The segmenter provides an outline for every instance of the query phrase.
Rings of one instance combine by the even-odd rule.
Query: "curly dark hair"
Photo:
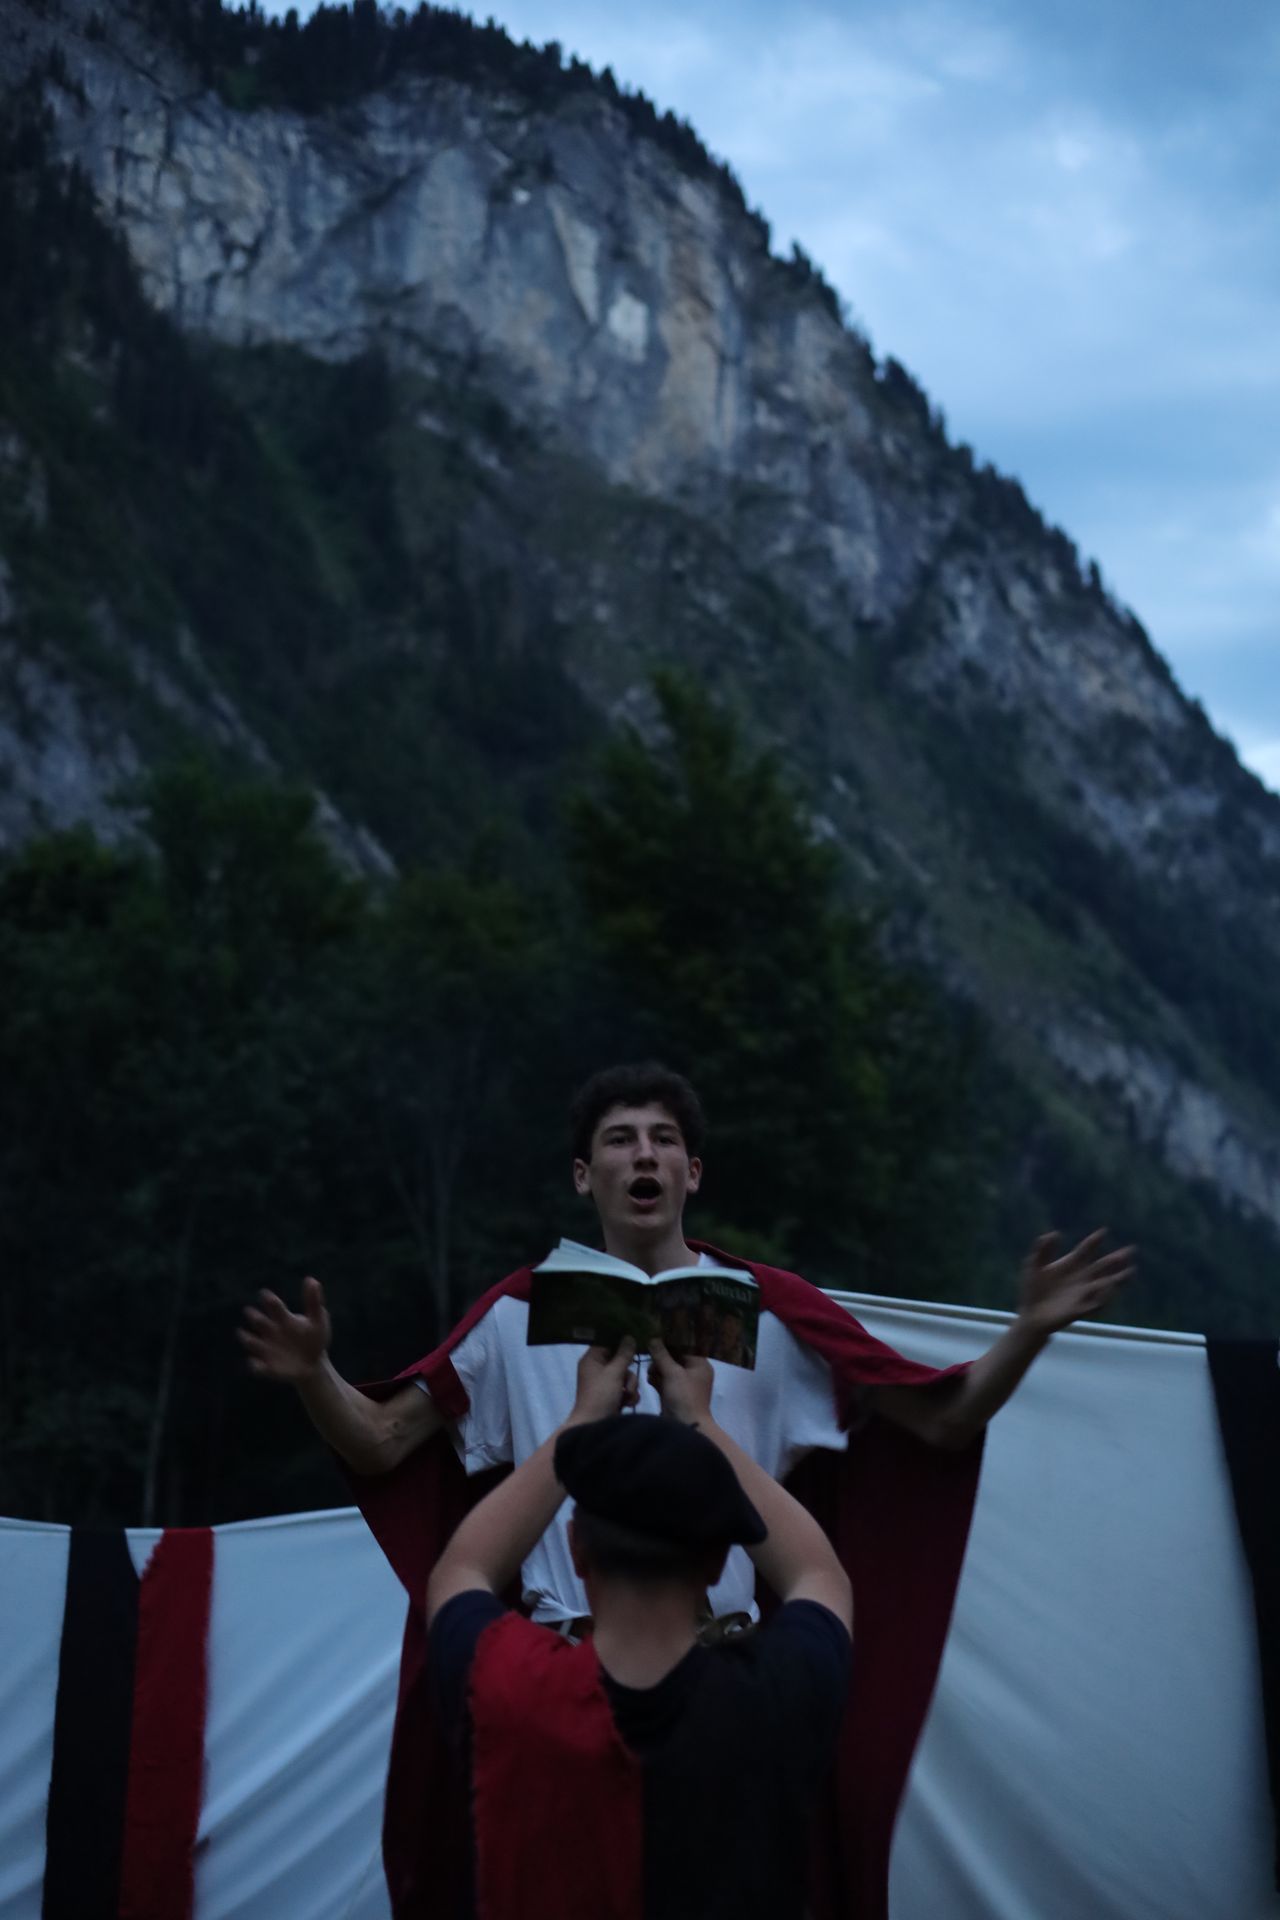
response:
[[[600,1120],[612,1107],[655,1105],[663,1107],[678,1125],[690,1158],[700,1155],[706,1129],[704,1113],[696,1091],[685,1077],[655,1061],[616,1065],[597,1072],[577,1091],[569,1107],[573,1158],[590,1160],[592,1139]]]

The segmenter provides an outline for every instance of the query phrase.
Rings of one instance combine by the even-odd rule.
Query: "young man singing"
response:
[[[633,1347],[627,1342],[613,1357],[591,1348],[578,1365],[576,1398],[569,1418],[463,1520],[432,1575],[428,1592],[429,1664],[447,1737],[469,1779],[477,1911],[494,1920],[799,1920],[804,1908],[810,1814],[834,1756],[849,1667],[851,1598],[848,1580],[817,1522],[734,1444],[712,1416],[712,1364],[696,1358],[682,1364],[657,1346],[650,1371],[668,1417],[623,1413]],[[499,1597],[569,1493],[575,1503],[566,1536],[591,1607],[595,1632],[576,1644],[506,1608]],[[763,1631],[710,1647],[697,1643],[701,1600],[734,1543],[744,1546],[781,1604]]]
[[[860,1611],[860,1679],[842,1728],[837,1784],[813,1898],[820,1919],[851,1913],[873,1920],[886,1911],[889,1832],[941,1656],[978,1473],[981,1433],[1055,1331],[1102,1307],[1130,1270],[1131,1249],[1102,1253],[1100,1232],[1056,1260],[1051,1235],[1037,1243],[1024,1268],[1017,1317],[970,1367],[937,1372],[894,1353],[821,1291],[794,1275],[718,1253],[716,1260],[748,1269],[761,1291],[755,1370],[713,1363],[718,1424],[772,1478],[787,1479],[822,1522],[854,1580]],[[264,1292],[241,1334],[253,1371],[293,1383],[315,1425],[356,1476],[357,1499],[410,1596],[399,1718],[388,1785],[385,1852],[396,1920],[450,1912],[444,1890],[457,1863],[447,1827],[422,1822],[424,1781],[440,1779],[441,1751],[423,1686],[423,1599],[427,1578],[479,1482],[463,1478],[530,1458],[574,1402],[578,1348],[526,1345],[530,1269],[524,1267],[488,1292],[440,1347],[388,1384],[358,1391],[328,1361],[330,1325],[318,1281],[307,1280],[300,1315]],[[612,1068],[586,1084],[573,1105],[574,1189],[594,1202],[606,1250],[651,1273],[689,1264],[712,1251],[684,1238],[684,1205],[701,1183],[702,1112],[691,1086],[657,1065]],[[525,1558],[523,1602],[535,1621],[580,1629],[591,1608],[560,1517]],[[737,1546],[709,1597],[716,1614],[754,1614],[754,1568]],[[652,1367],[637,1382],[640,1411],[659,1410]]]

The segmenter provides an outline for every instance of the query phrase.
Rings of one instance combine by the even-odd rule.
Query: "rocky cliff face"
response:
[[[758,226],[712,181],[692,178],[602,95],[538,113],[516,96],[418,75],[335,112],[236,111],[208,90],[124,8],[102,29],[81,0],[52,7],[0,0],[5,67],[12,82],[62,48],[70,80],[45,82],[61,152],[84,167],[103,213],[126,240],[149,297],[193,336],[229,349],[283,343],[333,362],[376,348],[408,377],[493,398],[525,437],[520,457],[477,430],[467,454],[491,474],[491,506],[460,535],[472,552],[499,546],[564,638],[564,671],[592,711],[644,715],[648,670],[671,651],[744,701],[760,734],[774,737],[813,796],[815,820],[950,980],[1001,1022],[1022,1072],[1280,1229],[1280,1076],[1204,1007],[1239,970],[1262,995],[1280,957],[1280,807],[1215,738],[1141,631],[1007,484],[975,467],[829,308],[770,257]],[[14,662],[5,684],[40,715],[41,745],[0,730],[14,792],[53,818],[102,817],[109,789],[139,749],[93,733],[73,690]],[[546,500],[548,458],[630,516],[625,554],[575,541],[571,490]],[[205,723],[235,726],[206,634]],[[429,442],[458,430],[423,403],[404,427]],[[0,575],[0,648],[11,611]]]

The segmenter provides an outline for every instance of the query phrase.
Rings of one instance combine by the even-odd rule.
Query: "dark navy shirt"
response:
[[[840,1620],[818,1603],[798,1600],[780,1608],[767,1626],[712,1648],[694,1647],[654,1688],[625,1688],[601,1671],[616,1726],[643,1768],[645,1877],[644,1910],[647,1920],[801,1920],[810,1812],[822,1781],[831,1768],[849,1681],[851,1640]],[[479,1634],[506,1609],[488,1593],[470,1591],[446,1603],[432,1624],[429,1663],[446,1734],[467,1764],[467,1679]]]

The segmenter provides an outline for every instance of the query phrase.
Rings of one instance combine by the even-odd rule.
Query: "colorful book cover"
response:
[[[563,1242],[532,1275],[527,1344],[578,1344],[614,1347],[629,1334],[643,1354],[656,1336],[677,1356],[698,1355],[750,1369],[754,1368],[759,1324],[759,1291],[753,1279],[742,1271],[706,1263],[649,1275],[628,1263],[573,1242]]]

